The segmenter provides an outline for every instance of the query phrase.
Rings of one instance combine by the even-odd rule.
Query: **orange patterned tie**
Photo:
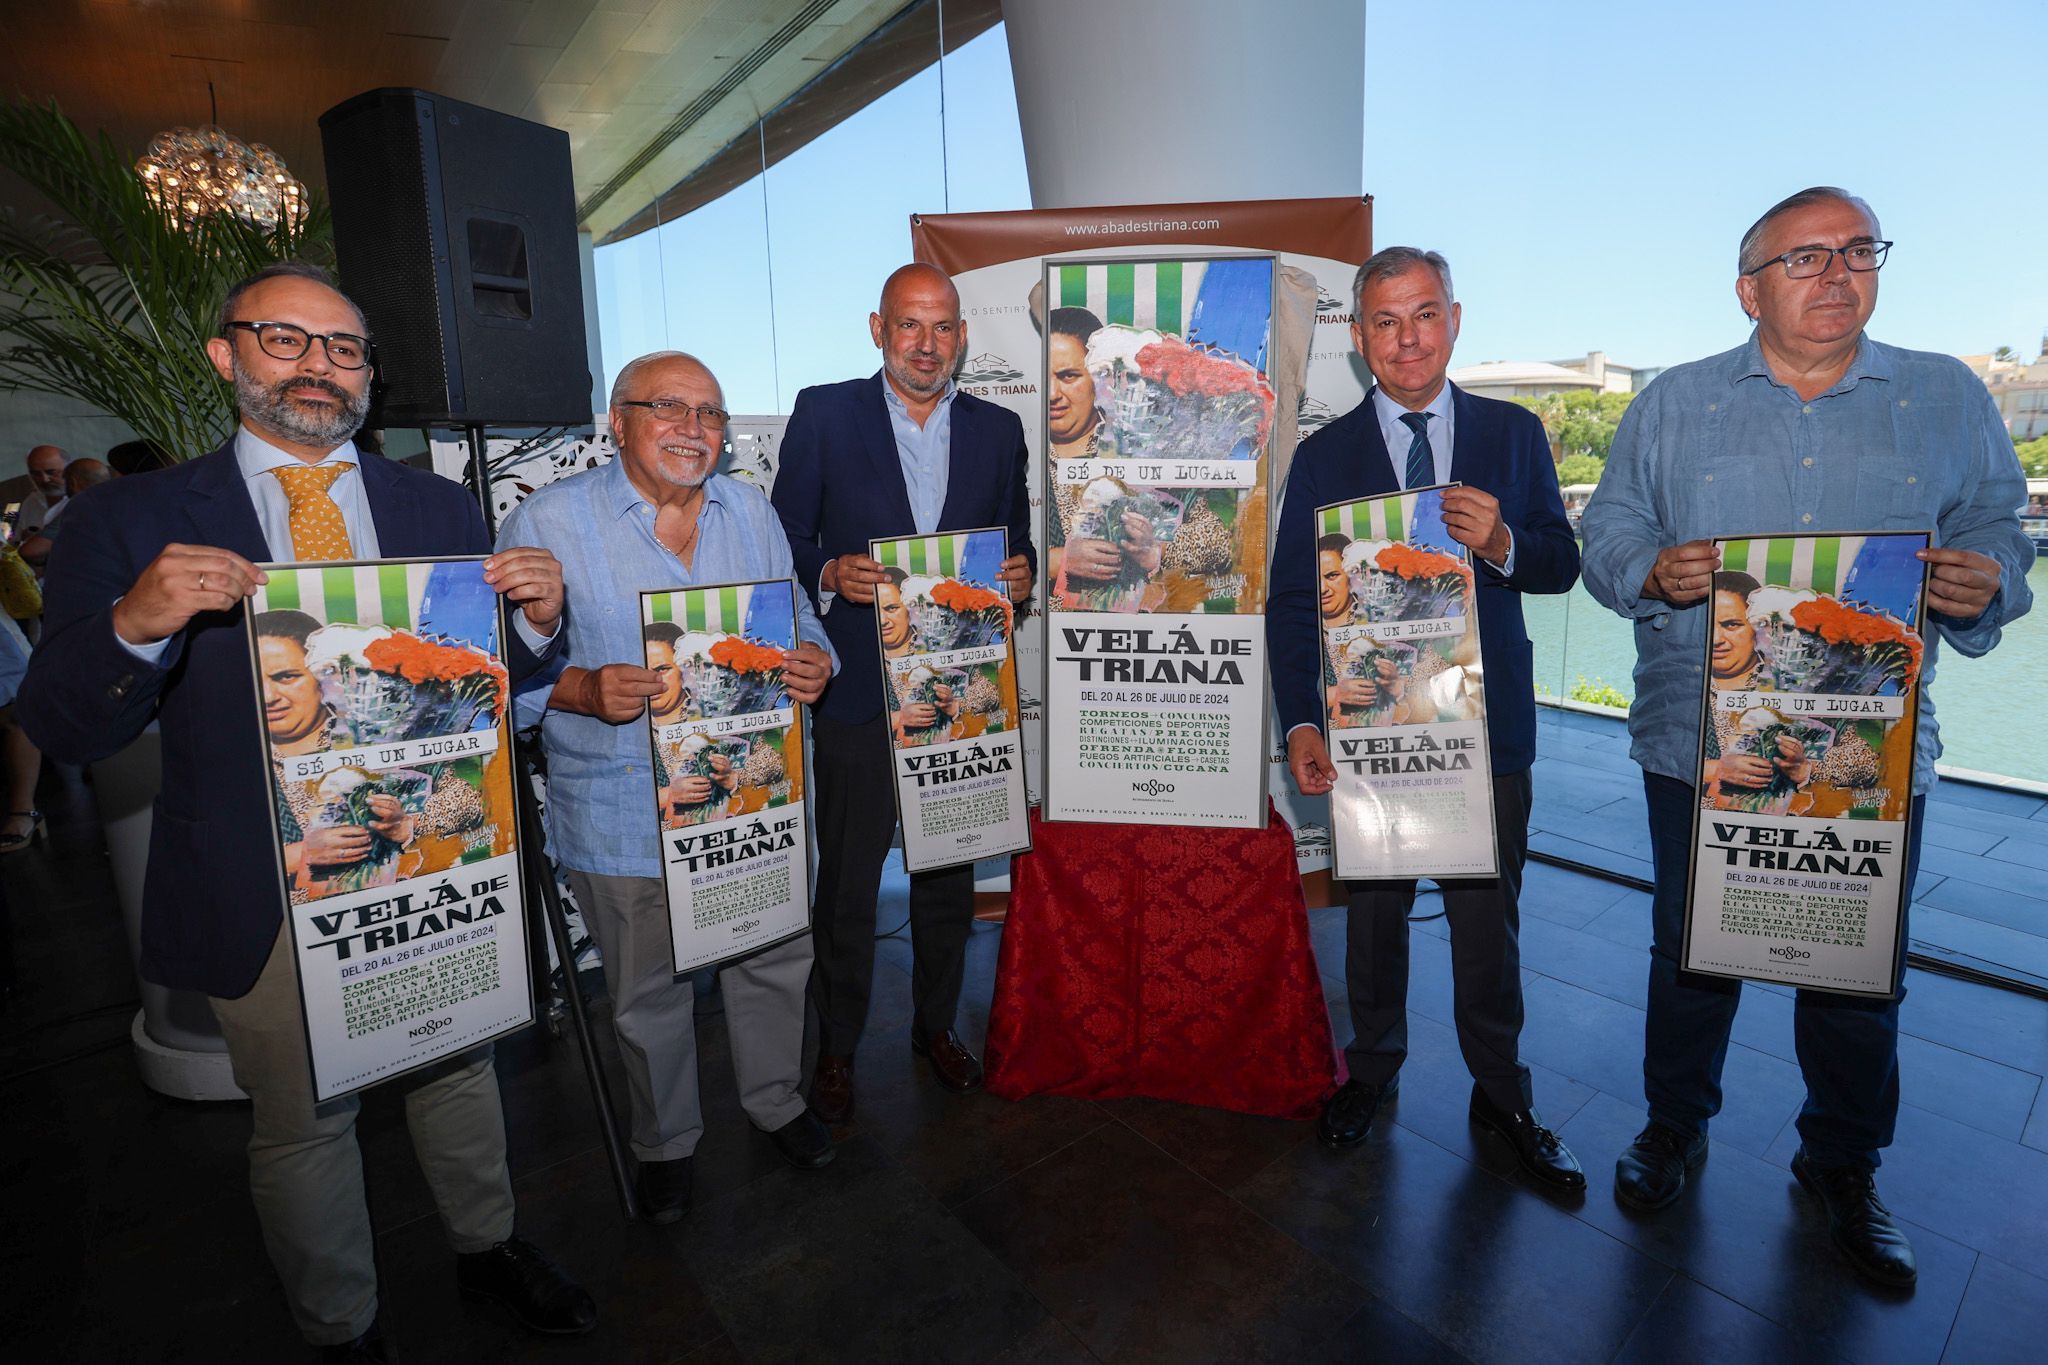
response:
[[[343,462],[314,466],[300,465],[273,468],[289,502],[289,523],[295,562],[350,560],[354,555],[343,514],[329,491],[334,482],[354,465]]]

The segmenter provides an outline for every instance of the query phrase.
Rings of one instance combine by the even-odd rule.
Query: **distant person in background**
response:
[[[17,545],[42,528],[47,523],[51,511],[60,506],[67,496],[63,481],[63,473],[67,463],[66,452],[53,445],[39,445],[30,450],[26,458],[26,468],[33,489],[22,503],[15,523],[14,540]]]
[[[14,694],[27,668],[31,650],[28,640],[12,620],[0,615],[0,790],[4,790],[5,804],[0,810],[0,855],[17,853],[45,835],[42,816],[34,807],[34,792],[40,774],[41,756],[14,717]],[[12,987],[11,950],[6,942],[0,941],[0,968],[0,993]],[[6,940],[10,929],[0,921],[0,940]]]
[[[1982,382],[1953,357],[1882,345],[1866,335],[1888,247],[1869,204],[1837,187],[1812,187],[1768,209],[1741,238],[1735,292],[1755,331],[1733,350],[1667,370],[1630,404],[1583,522],[1586,586],[1595,599],[1635,622],[1637,694],[1628,717],[1633,755],[1643,769],[1655,879],[1644,1069],[1648,1124],[1616,1163],[1615,1194],[1622,1203],[1646,1212],[1671,1205],[1708,1154],[1707,1125],[1722,1106],[1721,1076],[1743,983],[1681,970],[1707,644],[1722,566],[1711,537],[1935,528],[1938,547],[1919,552],[1927,567],[1926,678],[1942,641],[1968,657],[1986,653],[2033,601],[2026,580],[2035,554],[2017,519],[2025,484],[2012,444]],[[1807,1088],[1791,1172],[1824,1208],[1835,1245],[1859,1272],[1886,1286],[1912,1285],[1918,1272],[1907,1234],[1877,1197],[1873,1174],[1893,1137],[1900,1096],[1897,1042],[1904,961],[1892,1000],[1800,989],[1794,1011],[1795,1050]],[[1922,689],[1903,898],[1911,902],[1925,806],[1940,751],[1930,693]],[[1753,647],[1732,624],[1713,672],[1736,675]]]
[[[41,572],[46,564],[56,536],[61,530],[62,512],[69,509],[82,493],[115,477],[115,472],[105,462],[90,458],[81,458],[66,465],[63,474],[64,499],[46,515],[42,528],[22,542],[19,548],[23,560]]]

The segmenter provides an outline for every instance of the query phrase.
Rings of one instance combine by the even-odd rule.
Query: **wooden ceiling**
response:
[[[326,109],[363,90],[387,86],[418,87],[564,129],[570,135],[579,215],[601,240],[632,220],[894,17],[933,6],[933,0],[326,0],[0,0],[0,90],[39,102],[53,99],[89,132],[101,129],[136,154],[160,129],[210,120],[209,82],[221,126],[247,141],[267,143],[311,186],[323,183],[317,119]]]

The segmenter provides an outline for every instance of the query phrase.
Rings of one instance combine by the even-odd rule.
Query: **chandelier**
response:
[[[190,229],[211,213],[226,213],[268,230],[282,223],[296,227],[306,211],[306,189],[271,149],[261,143],[246,144],[212,123],[198,128],[176,127],[154,137],[134,168],[150,201],[180,227]]]

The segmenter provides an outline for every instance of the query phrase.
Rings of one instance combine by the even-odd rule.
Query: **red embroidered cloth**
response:
[[[1009,1099],[1042,1092],[1097,1099],[1136,1095],[1272,1116],[1311,1117],[1335,1085],[1338,1063],[1311,945],[1291,832],[1275,809],[1265,832],[1039,821],[1032,811],[1034,851],[1016,856],[985,1051],[988,1091]]]

